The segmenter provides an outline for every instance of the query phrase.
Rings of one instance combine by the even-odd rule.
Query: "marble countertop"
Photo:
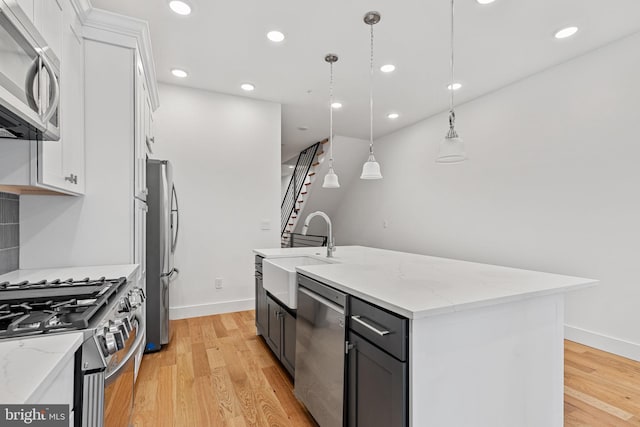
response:
[[[83,341],[83,332],[71,332],[31,337],[0,340],[0,404],[37,403],[41,393],[48,387],[68,361],[74,357],[74,352],[79,348]],[[92,278],[113,278],[126,277],[131,280],[138,271],[138,264],[114,265],[17,270],[0,276],[0,282],[18,283],[24,281],[35,281],[73,278],[77,280],[87,277]]]
[[[83,341],[83,332],[74,332],[43,336],[0,341],[0,404],[11,404],[38,403],[41,395],[62,370],[74,357],[74,353],[81,345]]]
[[[0,283],[7,281],[11,283],[18,283],[24,281],[29,281],[36,282],[42,280],[51,280],[60,279],[64,280],[71,278],[78,280],[88,277],[93,279],[105,276],[107,279],[125,277],[131,280],[138,269],[138,264],[125,264],[123,265],[110,265],[94,266],[72,267],[65,267],[38,269],[22,269],[0,275]]]
[[[411,319],[436,315],[568,291],[598,284],[597,280],[442,258],[357,246],[338,247],[330,264],[296,267],[298,272]],[[255,254],[268,258],[276,258],[298,256],[310,256],[325,259],[326,248],[279,248],[254,250]]]

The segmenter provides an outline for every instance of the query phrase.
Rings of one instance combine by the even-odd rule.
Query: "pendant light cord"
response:
[[[370,24],[370,98],[369,102],[370,112],[370,154],[373,154],[373,105],[373,88],[374,66],[374,33],[373,24]]]
[[[454,74],[454,0],[451,0],[450,32],[450,70],[451,76],[449,89],[450,91],[450,100],[449,121],[450,127],[449,131],[447,135],[448,138],[457,138],[458,135],[455,129],[454,95],[454,83],[455,79]]]
[[[330,126],[329,145],[330,143],[329,149],[330,153],[329,154],[330,168],[333,168],[333,62],[330,62],[330,93],[329,91],[330,98],[329,104],[330,110]]]

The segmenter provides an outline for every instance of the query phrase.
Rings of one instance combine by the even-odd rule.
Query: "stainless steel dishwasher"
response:
[[[345,362],[345,314],[347,306],[347,295],[303,275],[298,275],[296,340],[295,381],[294,392],[296,396],[305,406],[321,427],[343,427]]]

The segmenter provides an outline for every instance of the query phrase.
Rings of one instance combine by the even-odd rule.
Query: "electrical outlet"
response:
[[[383,228],[386,228],[384,229],[388,228],[389,224],[389,221],[385,219],[384,221],[383,219]]]
[[[215,278],[215,288],[218,289],[222,289],[223,287],[223,278],[221,278],[217,277],[219,278]]]

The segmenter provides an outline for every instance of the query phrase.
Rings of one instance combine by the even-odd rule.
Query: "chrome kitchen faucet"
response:
[[[332,232],[332,223],[328,215],[321,211],[317,211],[310,214],[306,217],[302,232],[303,235],[306,235],[311,219],[317,216],[321,217],[326,221],[328,230],[327,231],[327,257],[329,258],[333,257],[333,252],[336,251],[334,238]]]

